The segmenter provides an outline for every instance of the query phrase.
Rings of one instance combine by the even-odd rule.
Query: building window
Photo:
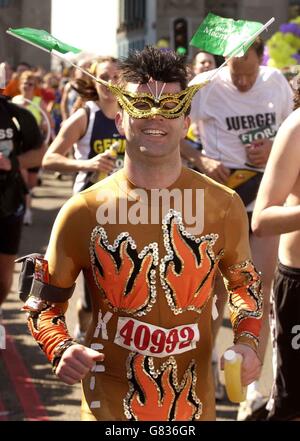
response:
[[[139,39],[141,40],[134,40],[129,42],[128,50],[142,50],[145,46],[145,40],[143,39]]]
[[[239,11],[239,7],[238,3],[240,3],[236,0],[225,0],[217,2],[214,0],[205,0],[205,15],[206,15],[210,12],[223,17],[228,18],[238,19]]]
[[[300,15],[300,0],[289,0],[289,11],[288,9],[289,15],[288,13],[289,19],[294,19],[298,16]]]
[[[0,0],[0,8],[5,8],[10,7],[12,2],[10,1],[12,0]]]
[[[126,57],[128,54],[128,42],[126,41],[124,42],[120,42],[118,46],[118,56],[119,58],[124,57]]]
[[[141,38],[142,39],[137,39],[129,41],[121,41],[118,45],[118,57],[127,57],[129,53],[129,51],[136,50],[140,51],[144,49],[145,45],[145,39]]]
[[[119,5],[120,22],[119,25],[118,32],[129,31],[138,29],[144,26],[146,18],[146,0],[120,0]]]

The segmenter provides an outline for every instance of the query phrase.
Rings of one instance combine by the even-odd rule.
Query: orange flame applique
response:
[[[263,297],[260,277],[251,260],[247,260],[229,268],[229,273],[227,287],[229,294],[229,305],[231,312],[231,320],[235,334],[239,334],[246,332],[253,335],[253,337],[258,337],[261,325]]]
[[[39,311],[29,312],[28,325],[30,332],[40,347],[45,353],[49,361],[52,362],[55,355],[55,351],[58,345],[59,344],[64,341],[71,340],[66,324],[64,314],[60,307],[52,305],[46,305],[43,310]]]
[[[91,258],[94,278],[97,285],[105,295],[106,300],[110,306],[118,310],[138,315],[139,316],[144,314],[151,309],[156,297],[155,276],[155,268],[158,264],[158,245],[152,242],[139,253],[137,252],[135,243],[128,233],[122,233],[118,236],[113,245],[109,244],[105,230],[101,227],[97,227],[92,231],[91,248]]]
[[[166,293],[167,300],[171,308],[176,315],[186,310],[193,310],[200,313],[211,295],[214,278],[220,254],[215,257],[213,246],[218,238],[218,234],[213,234],[202,236],[198,238],[190,234],[185,230],[179,213],[172,211],[166,218],[163,223],[164,237],[164,241],[168,254],[161,260],[160,269],[161,283]]]
[[[177,366],[174,357],[169,357],[167,361],[163,363],[159,370],[155,370],[152,357],[131,353],[128,360],[128,374],[130,389],[124,401],[124,409],[126,417],[131,420],[148,421],[186,421],[199,419],[202,412],[202,404],[194,391],[197,380],[195,362],[193,359],[184,374],[180,385],[177,378]]]

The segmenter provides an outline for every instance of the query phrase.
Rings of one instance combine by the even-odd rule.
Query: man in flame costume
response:
[[[240,198],[236,193],[199,173],[182,167],[179,144],[189,127],[189,108],[193,95],[203,84],[186,88],[186,68],[184,59],[172,52],[148,47],[140,52],[133,52],[121,64],[121,85],[106,84],[117,96],[121,109],[116,118],[117,128],[127,141],[124,169],[71,198],[62,208],[54,224],[46,256],[31,255],[25,259],[20,284],[21,297],[26,300],[24,308],[27,312],[30,331],[52,364],[54,373],[68,385],[83,380],[82,420],[182,420],[215,420],[214,383],[211,370],[212,337],[211,332],[214,280],[217,269],[221,270],[227,285],[234,339],[232,348],[243,355],[242,381],[245,386],[258,378],[261,365],[256,353],[262,317],[262,298],[260,278],[251,261],[248,239],[248,220]],[[76,343],[66,329],[64,316],[77,276],[82,269],[88,281],[92,298],[93,319],[87,334],[85,346]],[[179,211],[175,203],[166,208],[165,204],[159,203],[159,219],[151,223],[153,207],[149,197],[155,189],[194,195]],[[204,193],[203,228],[196,232],[187,224],[185,212],[195,201],[196,189]],[[136,222],[146,210],[149,221]],[[124,222],[124,206],[128,217]],[[104,211],[109,221],[105,222]]]

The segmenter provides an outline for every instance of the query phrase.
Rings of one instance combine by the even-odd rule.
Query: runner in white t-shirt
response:
[[[231,78],[230,67],[226,67],[220,70],[214,79],[205,87],[201,89],[194,97],[191,112],[191,119],[198,125],[204,149],[203,154],[220,162],[229,168],[254,168],[248,166],[247,150],[245,144],[250,144],[255,137],[265,136],[267,138],[273,138],[283,120],[288,116],[292,109],[292,91],[286,79],[278,69],[264,66],[260,66],[255,83],[250,89],[244,92],[239,90],[233,83]],[[203,81],[203,76],[207,77],[213,73],[207,72],[195,77],[190,84],[194,84]],[[256,136],[250,132],[260,129]],[[265,167],[257,167],[261,170]]]
[[[213,77],[209,84],[199,90],[193,99],[191,113],[191,123],[197,125],[204,151],[200,153],[184,143],[181,151],[183,156],[195,165],[198,169],[214,179],[235,189],[243,199],[250,219],[261,178],[271,149],[274,136],[284,119],[291,113],[293,106],[293,96],[291,88],[282,73],[277,69],[260,65],[263,53],[263,42],[259,37],[243,57],[233,59]],[[276,263],[278,243],[278,237],[257,238],[250,233],[250,240],[253,258],[258,270],[262,272],[262,277],[264,288],[264,310],[265,318],[261,335],[260,356],[263,360],[266,349],[269,331],[268,317],[270,305],[270,294]],[[238,419],[243,419],[251,414],[258,398],[262,398],[257,389],[257,383],[248,388],[247,400],[240,408]],[[189,84],[202,82],[213,75],[213,71],[198,74]],[[220,320],[214,325],[216,334],[223,317],[220,313]],[[222,298],[220,289],[219,295],[220,311],[222,310]]]

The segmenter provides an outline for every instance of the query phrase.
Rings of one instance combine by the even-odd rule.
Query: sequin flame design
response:
[[[161,260],[160,267],[160,275],[161,283],[166,293],[168,303],[175,314],[179,314],[187,310],[193,310],[200,313],[210,297],[211,296],[215,273],[218,267],[217,263],[221,256],[222,252],[215,256],[213,246],[218,238],[218,234],[211,234],[199,237],[196,237],[188,233],[184,227],[180,213],[170,210],[163,223],[164,237],[164,244],[168,254]]]
[[[130,420],[151,421],[159,420],[164,421],[189,421],[199,419],[202,412],[202,404],[196,395],[195,390],[196,380],[197,382],[195,360],[191,361],[183,376],[181,383],[179,384],[177,376],[177,365],[174,357],[169,357],[167,361],[162,364],[158,370],[155,370],[153,363],[153,358],[132,353],[128,357],[128,370],[127,368],[130,389],[124,401],[124,409],[126,417]]]
[[[243,335],[252,336],[258,344],[258,336],[260,331],[261,325],[263,298],[261,279],[251,260],[247,260],[229,268],[230,280],[227,286],[229,293],[229,305],[231,313],[231,320],[236,337]]]
[[[123,311],[140,316],[146,314],[151,308],[156,298],[156,275],[155,268],[158,264],[158,245],[155,243],[151,243],[147,246],[138,254],[135,242],[127,232],[120,233],[112,245],[108,242],[105,230],[101,227],[96,227],[93,231],[91,241],[91,258],[94,277],[96,284],[100,289],[109,305],[116,311]]]

